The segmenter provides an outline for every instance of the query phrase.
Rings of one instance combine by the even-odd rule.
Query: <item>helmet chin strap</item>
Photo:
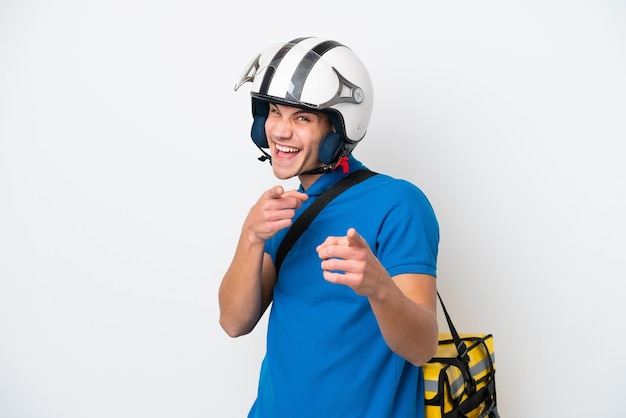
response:
[[[330,172],[334,170],[334,167],[331,165],[324,165],[324,166],[314,169],[300,173],[299,175],[320,174],[325,174]]]
[[[334,164],[324,165],[324,166],[311,170],[299,174],[301,175],[314,174],[325,174],[336,170],[341,167],[344,174],[348,173],[349,169],[348,156],[343,156]]]
[[[343,156],[334,164],[326,164],[320,167],[300,173],[299,175],[325,174],[333,171],[341,167],[344,174],[348,173],[349,169],[348,156]],[[257,159],[262,162],[267,161],[272,165],[272,159],[270,154],[266,152],[262,147],[258,147],[263,154]]]
[[[259,146],[257,146],[262,153],[263,155],[259,157],[258,158],[259,161],[263,162],[267,160],[270,164],[271,166],[272,164],[272,162],[271,155],[267,153],[264,149]]]

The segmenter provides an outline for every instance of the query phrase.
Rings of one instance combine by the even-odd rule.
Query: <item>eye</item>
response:
[[[281,114],[277,107],[270,107],[268,114],[268,117],[279,117]]]

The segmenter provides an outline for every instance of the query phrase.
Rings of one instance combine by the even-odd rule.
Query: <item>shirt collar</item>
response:
[[[299,191],[305,193],[310,196],[318,196],[323,192],[334,184],[354,171],[365,168],[364,165],[350,154],[348,157],[348,163],[349,169],[347,173],[344,173],[341,167],[329,173],[321,175],[305,192],[301,183],[298,190]]]

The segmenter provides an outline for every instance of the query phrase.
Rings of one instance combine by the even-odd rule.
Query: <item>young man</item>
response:
[[[350,188],[326,206],[294,245],[277,273],[275,266],[277,248],[294,220],[325,190],[351,172],[366,168],[351,153],[366,132],[373,104],[372,85],[364,65],[350,49],[335,41],[312,38],[299,38],[264,51],[255,58],[235,88],[252,81],[253,140],[270,162],[277,179],[300,178],[300,189],[285,191],[280,185],[263,192],[245,219],[234,257],[219,289],[220,324],[229,336],[236,337],[251,332],[270,304],[266,355],[261,367],[257,399],[250,409],[249,418],[424,417],[422,365],[435,354],[438,336],[436,313],[436,266],[439,232],[435,214],[423,193],[413,184],[380,173]]]

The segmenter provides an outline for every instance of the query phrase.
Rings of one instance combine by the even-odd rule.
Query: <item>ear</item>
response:
[[[252,104],[253,122],[251,130],[251,138],[256,145],[261,148],[267,148],[269,147],[265,131],[265,124],[269,111],[269,103],[259,100],[253,99]]]

